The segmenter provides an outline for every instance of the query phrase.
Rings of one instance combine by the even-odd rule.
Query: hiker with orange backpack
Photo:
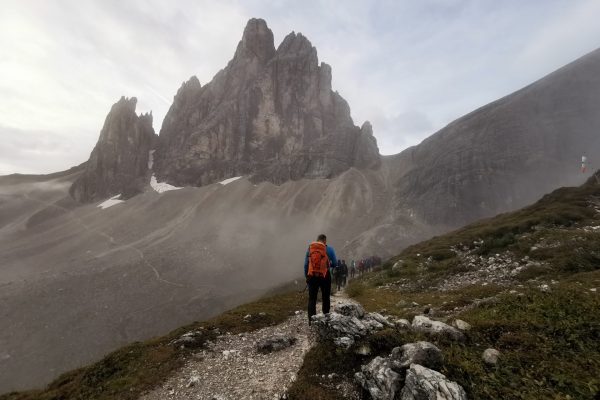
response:
[[[311,317],[316,314],[316,306],[318,291],[321,290],[322,300],[322,312],[325,314],[329,313],[330,307],[331,281],[331,274],[328,268],[337,266],[337,260],[334,249],[326,244],[327,239],[325,234],[320,234],[315,242],[311,242],[305,256],[304,269],[309,294],[308,305],[308,310],[309,326],[311,323]]]

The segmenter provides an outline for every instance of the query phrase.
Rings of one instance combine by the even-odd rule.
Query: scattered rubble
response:
[[[218,399],[222,400],[253,399],[288,399],[287,390],[297,378],[297,374],[309,349],[316,343],[317,334],[308,327],[306,312],[297,311],[283,323],[249,332],[235,334],[202,328],[185,333],[170,344],[177,346],[189,346],[192,342],[194,348],[202,344],[202,348],[191,354],[186,360],[184,365],[176,374],[152,391],[142,396],[140,400]],[[337,376],[330,376],[328,385],[334,385],[335,390],[345,393],[347,398],[357,398],[355,386]],[[333,308],[358,314],[362,307],[358,306],[351,307],[339,306],[339,303],[352,302],[347,298],[333,296],[332,301]],[[380,323],[382,316],[370,316],[364,325],[371,327]],[[340,343],[349,348],[354,345],[352,337],[340,337]],[[257,313],[241,320],[265,317],[266,313]],[[360,346],[355,351],[363,351],[367,356],[371,351],[368,347]]]
[[[216,339],[206,342],[203,348],[190,356],[178,373],[153,391],[141,397],[142,400],[190,399],[220,399],[224,400],[237,399],[276,399],[286,398],[287,388],[295,381],[305,354],[314,343],[315,339],[306,322],[306,312],[292,316],[281,324],[238,335],[219,334]],[[183,335],[174,342],[185,345],[198,336],[194,331]]]

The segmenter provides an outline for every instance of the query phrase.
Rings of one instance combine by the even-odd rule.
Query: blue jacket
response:
[[[337,265],[337,260],[336,255],[334,250],[331,246],[327,245],[326,246],[326,250],[327,256],[329,260],[330,266],[330,268],[335,268]],[[309,254],[308,249],[305,256],[304,269],[305,278],[307,276],[308,272],[309,258]]]

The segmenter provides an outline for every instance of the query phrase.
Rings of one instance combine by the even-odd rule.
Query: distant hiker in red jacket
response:
[[[337,266],[337,261],[334,249],[326,244],[327,239],[325,234],[321,234],[317,237],[317,241],[311,243],[305,256],[304,269],[309,294],[308,305],[308,310],[309,326],[311,323],[311,317],[316,314],[316,305],[319,288],[321,289],[322,301],[322,311],[324,314],[329,313],[330,309],[331,279],[331,275],[328,268]]]

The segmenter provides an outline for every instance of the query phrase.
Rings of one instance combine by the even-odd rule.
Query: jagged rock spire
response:
[[[273,34],[263,19],[252,18],[248,22],[233,58],[210,82],[202,86],[195,75],[181,85],[163,122],[159,139],[155,147],[151,115],[135,116],[136,98],[123,98],[113,106],[83,176],[72,186],[71,194],[79,201],[91,201],[119,193],[137,193],[145,175],[149,149],[156,148],[153,169],[158,179],[178,186],[207,184],[234,176],[249,175],[256,180],[266,180],[279,184],[291,179],[332,177],[352,167],[375,168],[380,165],[380,156],[371,128],[355,126],[350,115],[350,107],[342,97],[331,89],[332,71],[330,66],[319,62],[316,49],[302,33],[290,32],[275,49]]]
[[[273,56],[275,52],[273,32],[268,27],[266,23],[263,19],[252,18],[248,22],[244,30],[242,38],[238,45],[234,58],[234,60],[239,59],[256,58],[263,64],[269,61]]]
[[[291,179],[332,177],[351,167],[377,167],[381,160],[371,128],[366,135],[353,123],[348,104],[338,93],[331,90],[332,71],[330,66],[319,62],[316,49],[302,33],[289,33],[275,50],[272,33],[263,19],[250,19],[232,60],[205,86],[196,85],[193,90],[181,87],[160,131],[160,145],[156,153],[156,174],[162,179],[176,185],[203,185],[237,175],[252,175],[254,179],[281,183]]]
[[[147,171],[148,154],[154,143],[156,136],[152,127],[152,113],[137,116],[135,112],[137,101],[135,97],[130,98],[122,97],[119,101],[113,105],[107,116],[98,141],[91,154],[83,173],[73,184],[70,189],[71,196],[81,202],[87,202],[105,199],[117,194],[128,197],[138,193],[144,185]]]

